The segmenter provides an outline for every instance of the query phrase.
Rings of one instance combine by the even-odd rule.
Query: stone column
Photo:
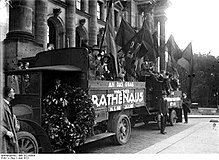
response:
[[[166,18],[165,14],[163,14],[159,16],[160,28],[160,68],[161,70],[165,70],[165,22],[167,18]]]
[[[139,31],[142,26],[143,17],[142,19],[142,13],[139,12],[138,15],[138,19],[137,17],[138,22],[137,24],[137,28]]]
[[[36,0],[35,3],[35,24],[36,22],[35,29],[35,39],[37,43],[38,41],[38,43],[43,45],[44,50],[46,50],[47,46],[47,13],[48,1],[46,0]]]
[[[12,0],[11,6],[9,12],[9,32],[8,32],[5,40],[4,41],[4,69],[7,70],[18,69],[17,64],[18,60],[19,60],[26,57],[35,56],[38,52],[42,51],[42,46],[37,43],[34,41],[33,30],[33,10],[35,2],[35,0]]]
[[[136,12],[135,14],[136,10],[136,6],[135,3],[137,3],[133,1],[135,0],[131,0],[130,3],[130,9],[129,13],[130,23],[131,26],[135,26],[136,22],[135,24],[136,18]]]
[[[75,47],[75,43],[76,31],[76,21],[75,23],[76,17],[76,1],[74,0],[66,0],[66,2],[68,5],[66,11],[66,35],[69,43],[69,47]]]
[[[159,46],[160,44],[159,49],[160,65],[160,70],[165,70],[165,22],[167,18],[166,19],[165,11],[169,6],[169,0],[163,0],[161,1],[157,1],[156,4],[154,12],[154,14],[156,18],[156,24],[158,21],[160,25],[159,26],[160,35],[159,38],[160,36],[159,43],[160,41]]]
[[[91,16],[89,20],[89,45],[92,46],[97,44],[97,0],[92,0],[92,1],[90,0],[89,3],[89,12]]]
[[[83,9],[82,10],[87,13],[89,12],[88,0],[84,0],[82,1],[83,3]]]
[[[101,10],[102,14],[101,20],[105,21],[106,19],[106,8],[104,2],[101,6]]]
[[[9,32],[7,35],[7,39],[16,38],[21,37],[26,39],[33,40],[32,27],[32,15],[33,11],[31,7],[31,1],[28,2],[28,0],[19,1],[17,0],[13,0],[12,3],[12,7],[10,7],[9,14]]]

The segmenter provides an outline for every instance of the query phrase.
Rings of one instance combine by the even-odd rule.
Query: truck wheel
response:
[[[115,134],[117,135],[113,136],[113,140],[116,144],[120,144],[121,145],[127,143],[130,137],[131,131],[131,124],[129,119],[127,115],[120,115],[116,120],[113,125],[113,132],[117,133]]]
[[[175,110],[173,110],[175,109],[171,110],[169,120],[170,118],[170,125],[173,126],[176,124],[177,120],[177,115]]]
[[[25,131],[21,131],[20,133],[19,131],[17,135],[18,137],[19,153],[38,153],[39,151],[39,149],[37,141],[35,137],[30,133]]]

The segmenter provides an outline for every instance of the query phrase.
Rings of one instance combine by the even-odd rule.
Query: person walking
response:
[[[188,113],[192,112],[190,110],[190,101],[187,97],[186,93],[183,93],[182,96],[183,103],[182,104],[184,116],[185,122],[183,123],[188,123]]]
[[[15,90],[9,87],[4,87],[3,90],[3,99],[0,110],[1,114],[0,125],[1,139],[0,149],[0,153],[19,153],[18,141],[16,132],[20,129],[19,128],[16,117],[13,113],[12,109],[10,105],[10,101],[15,98]]]

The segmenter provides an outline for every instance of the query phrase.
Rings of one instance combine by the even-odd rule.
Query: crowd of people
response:
[[[92,80],[115,80],[116,78],[115,68],[113,56],[110,54],[106,54],[105,51],[100,51],[98,47],[99,46],[95,46],[90,50],[89,57],[89,79]]]
[[[113,56],[104,52],[99,50],[97,45],[89,52],[90,66],[90,71],[89,78],[93,80],[109,80],[132,81],[141,81],[146,82],[148,91],[155,94],[156,100],[154,98],[153,101],[157,101],[157,108],[158,108],[161,121],[161,133],[166,135],[165,129],[165,125],[167,120],[168,110],[167,102],[166,98],[170,93],[172,91],[179,91],[180,89],[179,77],[177,73],[173,74],[166,71],[157,72],[155,68],[155,64],[152,62],[148,62],[146,61],[141,63],[140,70],[136,71],[136,64],[139,65],[129,57],[126,57],[122,54],[118,55],[119,76],[116,78],[115,72]],[[188,117],[187,119],[185,115],[185,122],[188,123]],[[186,114],[188,110],[184,110],[184,114],[188,115]],[[184,107],[184,101],[183,104]]]
[[[89,79],[94,80],[110,80],[131,81],[144,81],[146,76],[147,77],[152,76],[156,79],[158,80],[160,76],[162,76],[167,80],[169,89],[172,90],[179,90],[180,86],[178,75],[163,71],[159,72],[158,73],[155,69],[155,64],[152,62],[148,62],[146,61],[142,63],[140,68],[137,72],[136,67],[136,62],[124,56],[124,54],[118,54],[118,65],[119,67],[118,72],[118,76],[116,76],[115,68],[115,64],[114,57],[110,54],[106,54],[105,50],[99,51],[101,50],[97,47],[99,46],[95,46],[90,49],[89,56]]]

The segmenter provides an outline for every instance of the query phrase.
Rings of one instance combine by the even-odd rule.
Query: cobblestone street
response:
[[[115,145],[111,142],[109,138],[104,140],[100,140],[100,141],[82,146],[76,149],[77,153],[115,153],[113,154],[120,153],[141,153],[141,151],[160,142],[172,137],[173,136],[179,133],[187,130],[194,126],[204,122],[208,122],[213,118],[190,118],[188,124],[180,123],[178,123],[174,126],[167,125],[166,129],[167,133],[166,135],[162,135],[157,128],[156,124],[152,123],[148,125],[144,125],[143,123],[137,124],[133,129],[132,127],[132,132],[131,137],[129,141],[126,145],[120,146]],[[174,153],[174,151],[172,151],[168,150],[168,151],[164,153]]]

